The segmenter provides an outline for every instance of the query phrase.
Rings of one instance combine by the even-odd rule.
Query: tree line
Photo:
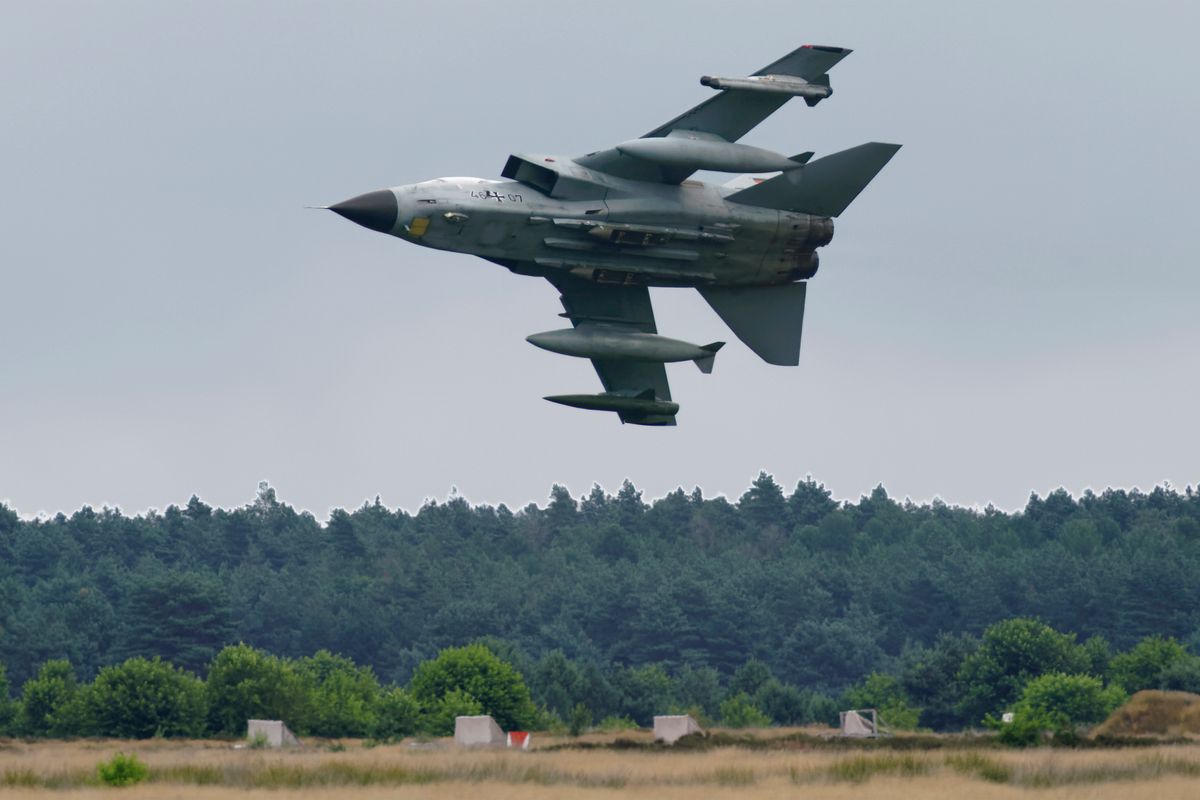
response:
[[[104,669],[155,658],[197,676],[205,676],[219,652],[238,641],[292,663],[326,650],[370,669],[381,685],[408,686],[418,667],[446,649],[481,640],[526,676],[561,658],[586,679],[561,702],[538,698],[562,717],[579,702],[598,715],[631,715],[646,705],[622,699],[668,684],[683,705],[697,702],[717,718],[734,677],[750,663],[759,664],[802,712],[789,712],[748,690],[744,705],[780,722],[818,717],[849,690],[882,675],[904,684],[904,695],[924,726],[939,728],[978,724],[978,713],[934,695],[956,691],[946,682],[999,619],[1033,618],[1099,652],[1128,652],[1149,635],[1191,651],[1200,645],[1200,495],[1190,487],[1035,495],[1017,513],[895,500],[881,487],[855,501],[836,501],[822,484],[807,478],[788,491],[762,473],[736,500],[677,490],[649,504],[629,481],[613,496],[596,487],[578,499],[557,485],[544,506],[475,506],[456,496],[409,513],[372,502],[352,511],[334,510],[326,524],[281,502],[265,484],[251,503],[235,509],[212,508],[199,499],[132,517],[108,507],[27,520],[0,504],[0,658],[14,687],[23,686],[49,662],[66,659],[80,682],[95,682]],[[1106,681],[1095,660],[1087,672],[1068,662],[1062,674],[1089,674]]]
[[[283,658],[240,643],[221,649],[201,677],[161,659],[137,656],[101,669],[93,681],[81,684],[68,660],[48,660],[12,697],[4,669],[0,665],[0,736],[53,737],[104,736],[122,738],[240,736],[249,719],[281,719],[302,735],[396,739],[415,734],[450,735],[458,715],[491,714],[503,728],[579,733],[597,726],[603,730],[649,725],[657,713],[689,713],[706,726],[748,727],[836,723],[840,708],[878,708],[885,724],[894,729],[992,727],[1012,744],[1034,744],[1048,731],[1072,741],[1077,728],[1102,721],[1134,691],[1149,688],[1200,690],[1200,659],[1175,640],[1151,635],[1126,652],[1113,654],[1098,636],[1081,642],[1032,618],[1015,618],[990,625],[981,638],[945,637],[920,657],[908,659],[897,673],[873,673],[835,698],[783,683],[762,660],[749,659],[725,681],[711,667],[668,674],[659,664],[603,671],[573,662],[557,649],[532,662],[510,651],[526,672],[496,653],[506,646],[479,642],[445,650],[417,667],[407,686],[382,685],[371,668],[325,650],[299,659]],[[1016,714],[1014,724],[1002,724],[1004,710]]]

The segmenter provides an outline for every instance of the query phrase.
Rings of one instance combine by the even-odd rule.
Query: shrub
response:
[[[10,697],[10,685],[5,664],[0,663],[0,736],[13,735],[18,707]]]
[[[593,719],[592,711],[582,703],[578,703],[573,706],[568,717],[567,725],[570,735],[575,736],[579,736],[591,726]]]
[[[1104,687],[1099,679],[1088,675],[1050,673],[1030,681],[1013,710],[1014,722],[1003,724],[989,718],[989,726],[999,729],[1001,742],[1018,746],[1031,746],[1049,737],[1059,743],[1072,743],[1077,739],[1076,731],[1079,726],[1094,724],[1104,719],[1125,700],[1125,692],[1118,686]]]
[[[1162,689],[1162,674],[1189,658],[1186,649],[1173,638],[1164,638],[1160,636],[1150,636],[1143,639],[1129,651],[1113,657],[1109,664],[1111,682],[1121,685],[1127,691],[1131,693],[1146,689]]]
[[[374,737],[387,740],[398,739],[415,734],[420,728],[420,709],[415,699],[406,691],[399,687],[390,687],[380,693],[377,701],[375,717],[376,723]]]
[[[372,734],[378,726],[377,709],[380,693],[379,683],[370,667],[360,667],[348,658],[321,649],[314,656],[298,659],[295,663],[296,671],[304,683],[310,698],[310,713],[307,726],[310,733],[328,737],[364,737]]]
[[[307,732],[308,712],[310,701],[308,689],[291,663],[244,644],[225,647],[212,661],[205,686],[208,703],[209,724],[214,732],[239,736],[244,730],[248,719],[281,719],[299,733]]]
[[[808,716],[809,706],[805,693],[790,685],[785,685],[776,679],[771,678],[757,690],[753,697],[755,706],[760,709],[775,722],[786,725],[801,725],[811,721]]]
[[[86,697],[96,734],[121,738],[148,738],[156,736],[202,736],[205,730],[206,707],[204,685],[195,676],[156,657],[152,660],[136,657],[117,665],[102,668]]]
[[[1075,635],[1061,633],[1035,619],[1015,618],[994,624],[985,631],[979,649],[966,657],[957,676],[965,694],[960,706],[965,717],[970,720],[978,720],[1016,702],[1025,686],[1032,678],[1052,672],[1075,674],[1085,672],[1090,666],[1090,658],[1083,648],[1075,644]]]
[[[450,708],[475,708],[461,713],[490,714],[503,730],[526,729],[537,721],[537,710],[521,675],[509,664],[501,660],[483,644],[472,644],[464,647],[444,649],[435,659],[418,665],[411,682],[411,693],[425,711],[438,721],[437,730],[447,730],[443,719]],[[454,726],[450,718],[450,730]]]
[[[41,665],[36,676],[28,680],[22,688],[22,697],[17,726],[23,735],[58,737],[88,735],[92,727],[87,717],[86,707],[70,663],[66,660],[50,660]]]
[[[118,787],[129,786],[145,780],[149,772],[147,766],[135,755],[128,755],[118,752],[109,761],[98,764],[97,773],[102,782],[110,786]]]
[[[421,726],[425,731],[435,736],[449,736],[454,733],[456,716],[474,716],[486,713],[482,704],[469,694],[459,689],[451,689],[426,710]],[[501,725],[502,729],[508,727]]]
[[[606,733],[615,733],[625,731],[638,730],[639,726],[636,721],[626,717],[611,715],[602,719],[595,727],[595,731]]]
[[[744,693],[738,693],[726,699],[720,706],[720,713],[723,724],[732,728],[768,727],[771,723],[771,719],[754,705],[749,696]]]
[[[829,696],[819,693],[814,693],[809,698],[807,716],[812,722],[834,727],[839,725],[839,708],[837,703]]]

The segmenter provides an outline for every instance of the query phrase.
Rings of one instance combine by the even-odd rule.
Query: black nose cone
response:
[[[394,229],[398,216],[398,205],[394,193],[387,190],[379,190],[366,193],[331,206],[329,209],[357,224],[376,231],[387,233]]]

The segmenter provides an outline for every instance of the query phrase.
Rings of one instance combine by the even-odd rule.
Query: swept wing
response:
[[[787,94],[729,89],[720,92],[675,118],[645,134],[640,138],[658,138],[686,132],[697,133],[723,142],[735,142],[789,100],[792,96]],[[613,148],[574,159],[577,163],[591,169],[630,179],[676,184],[686,179],[694,171],[685,167],[664,166],[626,155]],[[754,76],[774,75],[795,77],[812,82],[821,80],[831,68],[851,53],[850,49],[835,47],[805,45],[755,72]]]

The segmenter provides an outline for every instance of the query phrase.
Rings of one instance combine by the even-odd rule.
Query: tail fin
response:
[[[798,169],[789,170],[770,180],[727,196],[726,200],[749,205],[835,217],[843,212],[900,148],[897,144],[868,143],[818,159]]]
[[[793,366],[798,364],[807,283],[793,283],[784,285],[749,287],[699,287],[699,292],[741,341],[768,363],[778,365]]]
[[[725,342],[714,342],[707,345],[701,346],[701,349],[708,352],[709,355],[693,360],[702,373],[706,374],[710,374],[713,368],[716,353],[724,346]]]

